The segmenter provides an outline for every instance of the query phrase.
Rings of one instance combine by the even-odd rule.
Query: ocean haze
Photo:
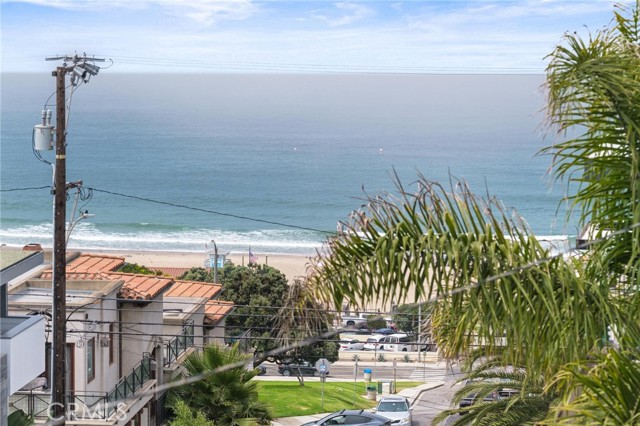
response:
[[[81,207],[96,215],[75,228],[69,245],[80,248],[172,250],[203,251],[204,243],[214,238],[223,251],[241,252],[251,246],[254,252],[311,254],[327,235],[317,231],[335,231],[337,222],[362,205],[363,189],[370,195],[395,190],[390,175],[395,171],[408,186],[420,172],[428,179],[448,182],[450,175],[468,180],[475,192],[492,194],[523,215],[537,235],[576,234],[571,224],[564,228],[564,216],[555,217],[562,194],[559,184],[552,188],[546,175],[551,159],[535,155],[549,141],[542,138],[543,98],[540,88],[545,78],[541,75],[442,75],[178,74],[116,74],[105,70],[73,93],[67,140],[67,180],[82,180],[85,187],[169,203],[161,204],[95,191],[91,200]],[[31,150],[31,128],[40,121],[42,106],[55,89],[54,77],[32,74],[2,74],[0,176],[2,190],[48,186],[51,181],[51,168],[37,160]],[[13,245],[37,242],[51,246],[51,197],[48,189],[2,192],[0,242]]]

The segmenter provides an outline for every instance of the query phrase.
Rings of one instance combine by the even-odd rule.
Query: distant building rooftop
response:
[[[207,299],[211,299],[221,292],[222,288],[220,285],[210,283],[187,281],[175,281],[175,284],[165,293],[165,297],[186,297],[197,298],[206,297]]]

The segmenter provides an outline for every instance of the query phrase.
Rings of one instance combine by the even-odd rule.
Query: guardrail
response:
[[[107,401],[109,406],[112,410],[110,416],[116,408],[116,402],[124,400],[130,397],[139,389],[143,386],[146,381],[150,379],[151,375],[151,359],[149,353],[144,353],[143,358],[139,364],[131,370],[129,374],[121,379],[111,391],[106,394]]]
[[[110,418],[116,411],[118,401],[122,401],[134,395],[151,377],[151,358],[146,352],[140,363],[126,376],[122,378],[110,392],[72,392],[65,394],[66,405],[65,412],[69,420],[80,419],[105,420]],[[19,391],[10,396],[9,401],[10,408],[23,411],[28,415],[38,420],[46,420],[50,418],[51,400],[51,392],[31,390],[29,391]]]
[[[178,359],[179,356],[183,354],[186,350],[194,345],[194,326],[192,321],[184,325],[180,333],[172,339],[169,343],[164,346],[164,366],[166,367]]]

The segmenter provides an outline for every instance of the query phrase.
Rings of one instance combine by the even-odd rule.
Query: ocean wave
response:
[[[106,232],[89,223],[78,223],[71,233],[68,244],[69,248],[84,250],[141,250],[195,252],[201,252],[212,248],[211,241],[215,241],[220,253],[245,253],[249,251],[264,254],[288,254],[311,255],[322,245],[324,235],[310,231],[288,230],[268,230],[241,232],[204,229],[161,230],[141,230],[130,232]],[[53,227],[50,223],[41,225],[23,226],[5,229],[0,229],[0,242],[12,246],[20,246],[31,243],[38,243],[45,247],[52,247],[53,235]]]
[[[326,234],[302,230],[265,230],[243,231],[214,230],[202,228],[192,229],[181,227],[166,227],[149,229],[145,226],[138,226],[137,230],[128,231],[106,231],[91,223],[80,222],[74,227],[68,242],[69,248],[81,250],[139,250],[193,252],[211,251],[213,247],[212,240],[216,243],[219,252],[234,254],[251,252],[265,254],[281,254],[314,255],[326,239]],[[45,247],[53,247],[53,226],[48,222],[40,225],[19,226],[0,229],[0,242],[12,246],[21,246],[31,243],[38,243]],[[561,253],[569,250],[574,237],[566,235],[545,235],[536,237],[543,245],[555,253]]]

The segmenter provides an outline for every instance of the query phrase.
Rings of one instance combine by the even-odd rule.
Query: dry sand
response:
[[[203,266],[205,261],[209,259],[209,254],[205,253],[199,253],[135,252],[129,252],[124,255],[128,263],[137,263],[149,267],[184,267]],[[309,261],[308,257],[301,256],[273,255],[263,255],[255,253],[257,264],[266,264],[280,270],[290,281],[297,277],[306,275],[306,266]],[[227,259],[232,261],[236,265],[247,265],[249,261],[248,255],[228,255]]]
[[[209,253],[185,252],[136,251],[105,251],[89,250],[84,253],[100,253],[124,257],[127,263],[136,263],[150,268],[157,267],[200,267],[204,266],[204,262],[209,259]],[[257,264],[266,264],[280,270],[290,281],[298,277],[306,275],[306,267],[310,257],[291,255],[265,255],[254,252]],[[248,265],[248,254],[236,254],[234,255],[228,255],[227,259],[232,261],[236,265]]]
[[[75,248],[68,248],[69,253],[78,252],[100,254],[123,257],[127,263],[136,263],[150,268],[157,267],[174,267],[179,268],[202,267],[209,258],[210,253],[184,252],[146,251],[102,250],[83,250]],[[294,255],[278,255],[254,253],[258,265],[266,264],[280,270],[291,281],[297,277],[306,276],[307,266],[311,257]],[[247,265],[249,261],[249,254],[233,254],[226,257],[236,265]],[[51,248],[45,247],[41,249],[45,252],[45,261],[50,262],[52,257]],[[1,245],[0,251],[20,250],[23,248]]]

